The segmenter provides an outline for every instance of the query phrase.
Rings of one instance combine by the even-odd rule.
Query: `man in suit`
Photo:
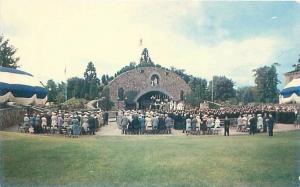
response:
[[[250,135],[254,135],[255,134],[257,123],[256,125],[256,120],[255,116],[250,115],[250,121],[249,119],[250,125]]]
[[[269,114],[268,127],[269,136],[273,136],[273,129],[275,121],[272,115],[273,114]]]
[[[88,120],[89,127],[90,135],[95,135],[96,125],[96,120],[94,114],[92,114]]]
[[[224,136],[228,135],[229,137],[229,131],[230,121],[226,115],[224,122]]]
[[[127,115],[128,117],[128,113],[124,113],[126,114],[122,117],[121,124],[122,130],[122,134],[127,134],[127,128],[129,124],[129,121]]]
[[[104,114],[104,118],[103,116],[104,120],[104,125],[108,125],[109,115],[110,114],[106,111]]]

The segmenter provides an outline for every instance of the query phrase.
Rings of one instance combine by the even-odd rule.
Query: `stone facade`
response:
[[[24,108],[7,108],[3,109],[0,109],[0,130],[2,130],[9,127],[16,125],[17,125],[23,122],[24,114],[26,113],[26,109]]]
[[[128,71],[120,75],[110,82],[109,86],[110,90],[111,99],[112,99],[116,107],[118,100],[118,92],[120,88],[123,88],[125,94],[128,91],[136,91],[137,94],[134,100],[136,102],[140,97],[149,92],[156,91],[166,94],[170,98],[175,101],[180,101],[183,93],[185,95],[191,91],[191,89],[185,81],[179,76],[177,74],[170,71],[155,67],[142,67],[132,70]]]

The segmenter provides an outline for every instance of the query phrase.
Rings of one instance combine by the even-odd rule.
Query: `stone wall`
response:
[[[24,114],[26,113],[26,109],[24,108],[6,108],[4,109],[0,109],[0,130],[2,130],[9,127],[16,125],[23,122]]]
[[[140,67],[142,68],[137,68],[133,70],[128,71],[120,75],[116,78],[109,84],[110,90],[110,94],[112,99],[116,104],[118,100],[118,92],[119,88],[123,88],[125,93],[128,91],[137,91],[138,93],[135,99],[136,100],[143,95],[149,92],[154,91],[158,91],[163,93],[167,95],[176,102],[180,100],[181,91],[185,94],[189,93],[191,90],[190,88],[182,78],[175,73],[161,68],[151,67]],[[153,75],[157,75],[159,84],[153,85],[151,78]]]

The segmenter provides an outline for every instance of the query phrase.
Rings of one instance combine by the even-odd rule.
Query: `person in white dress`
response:
[[[199,115],[197,116],[196,117],[196,130],[197,128],[199,132],[200,131],[201,119]]]
[[[215,121],[214,129],[215,127],[215,129],[220,128],[220,120],[218,116]]]
[[[83,122],[82,126],[86,134],[88,131],[89,126],[88,121],[88,117],[89,116],[85,115],[83,117]]]
[[[46,115],[42,115],[41,121],[42,121],[41,125],[44,131],[46,130],[47,122],[47,118],[44,116]]]
[[[57,128],[57,118],[56,113],[52,113],[51,122],[51,124],[52,128]]]
[[[186,133],[189,134],[191,130],[191,125],[192,119],[191,121],[192,116],[193,115],[189,116],[186,120]]]
[[[146,119],[145,117],[145,122],[146,130],[152,130],[152,117],[149,115],[147,115]]]
[[[242,115],[240,115],[237,120],[237,130],[235,131],[240,132],[242,130],[243,122],[243,118],[240,116]]]
[[[68,114],[64,114],[64,120],[63,127],[66,128],[69,126],[69,122],[68,124],[69,120],[69,115]]]
[[[257,123],[257,129],[259,132],[263,131],[263,119],[261,114],[258,114]]]
[[[211,115],[209,118],[208,116],[207,123],[207,128],[208,134],[211,134],[212,132],[211,128],[212,128],[214,121],[214,120]]]
[[[245,131],[247,127],[248,121],[247,117],[245,114],[242,119],[242,131]]]

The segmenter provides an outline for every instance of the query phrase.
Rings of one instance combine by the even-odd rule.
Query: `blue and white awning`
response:
[[[47,95],[48,93],[46,89],[42,86],[40,82],[35,79],[32,75],[28,73],[23,71],[10,68],[0,67],[0,102],[12,101],[18,104],[27,105],[33,104],[36,105],[41,105],[41,106],[45,105],[45,104],[47,100]]]
[[[298,78],[293,80],[280,92],[280,94],[279,99],[281,104],[288,103],[293,103],[291,102],[300,103],[300,78]]]

